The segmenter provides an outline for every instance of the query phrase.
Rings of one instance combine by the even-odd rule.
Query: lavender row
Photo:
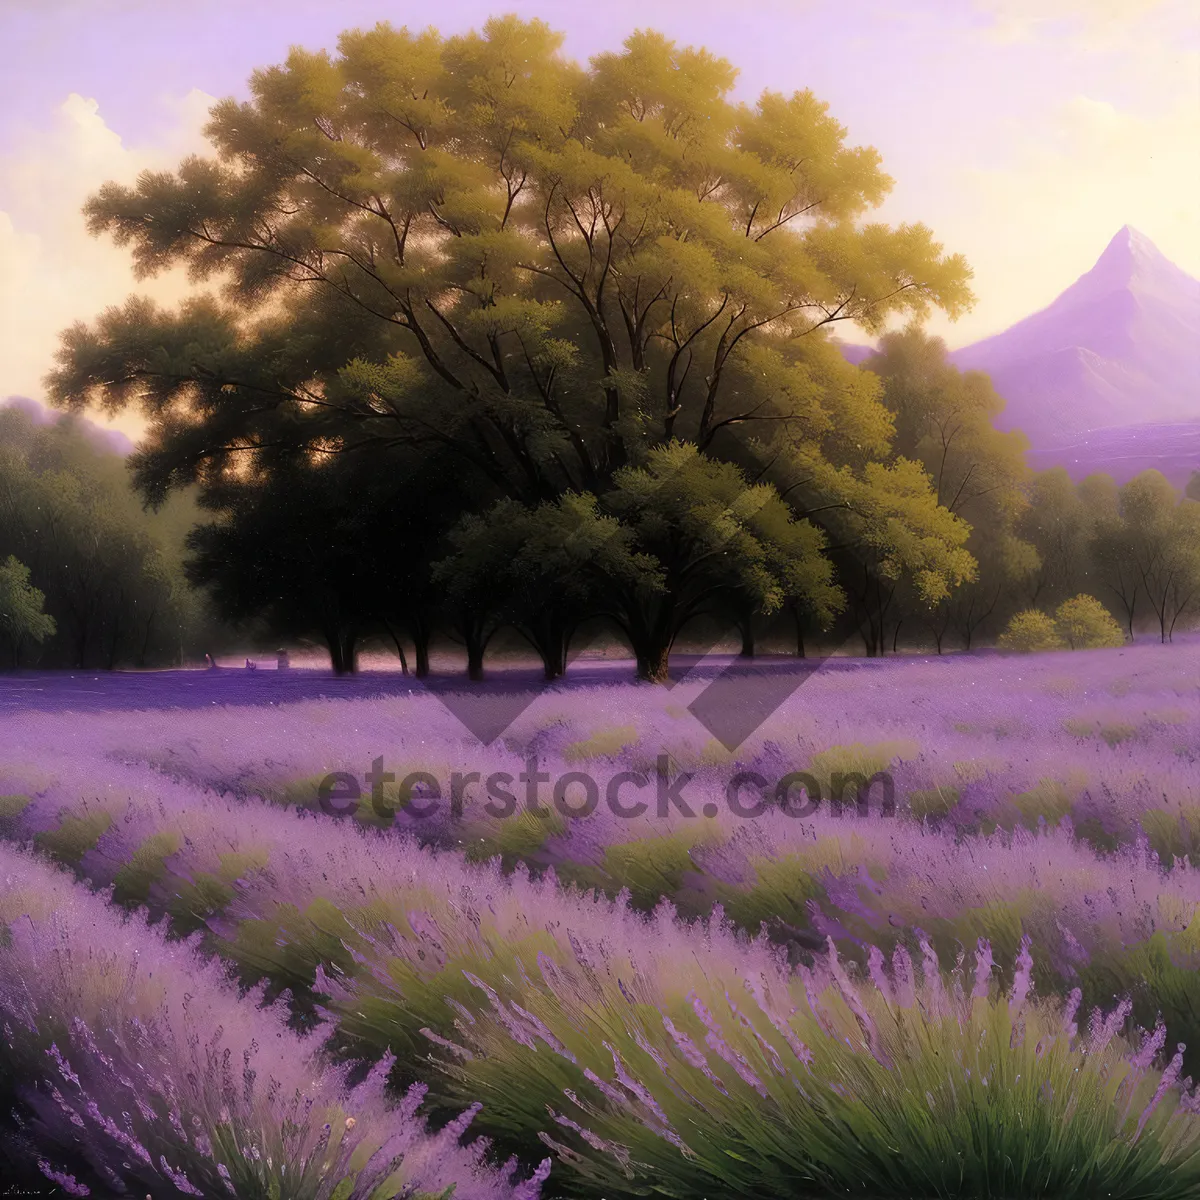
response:
[[[74,817],[48,816],[84,783],[64,775],[18,814],[28,832],[42,824],[43,845],[74,854],[85,875],[135,891],[128,867],[136,862],[145,884],[144,898],[160,908],[204,898],[212,909],[199,915],[216,944],[251,974],[313,984],[337,1022],[342,1044],[370,1056],[393,1046],[409,1064],[425,1062],[431,1046],[446,1053],[462,1077],[462,1086],[488,1095],[492,1127],[515,1135],[537,1129],[541,1111],[510,1111],[515,1097],[543,1096],[545,1058],[514,1065],[501,1052],[514,1037],[525,1053],[539,1021],[556,1045],[566,1046],[572,1031],[592,1023],[591,1046],[618,1037],[625,1005],[647,1005],[655,1011],[677,1011],[698,988],[723,988],[732,994],[757,972],[798,1012],[803,998],[778,951],[764,940],[749,944],[721,922],[682,925],[667,905],[647,920],[624,901],[564,894],[551,873],[537,880],[522,869],[506,877],[494,866],[470,866],[454,855],[432,853],[407,840],[268,805],[207,797],[132,768],[109,775],[110,794],[77,805]],[[958,882],[991,877],[1031,887],[1059,872],[1063,901],[1090,871],[1094,895],[1122,880],[1111,857],[1101,857],[1060,832],[980,840]],[[1118,923],[1150,900],[1195,908],[1194,874],[1185,869],[1165,875],[1149,857],[1121,862],[1129,905],[1113,899],[1108,916]],[[879,834],[873,851],[913,857],[912,877],[932,874],[953,847],[944,839],[911,828]],[[604,992],[568,1006],[544,990],[548,978],[592,979],[603,963]],[[583,1096],[594,1080],[566,1071],[570,1060],[556,1052],[556,1094]],[[627,1034],[643,1056],[663,1053],[644,1031]],[[108,825],[89,850],[81,833],[100,813]],[[611,1087],[625,1069],[612,1060],[607,1078],[591,1063],[583,1069]],[[565,1159],[579,1167],[579,1151],[543,1129]],[[871,850],[860,828],[840,831],[860,843],[836,850]],[[489,1030],[505,1040],[482,1047],[476,1040]],[[576,1115],[566,1118],[606,1142]],[[836,840],[828,828],[814,848]],[[738,1023],[736,1008],[722,1018]],[[1123,932],[1101,924],[1106,936]]]
[[[777,940],[801,945],[832,936],[851,954],[925,930],[943,952],[986,932],[1010,956],[1023,934],[1031,936],[1043,967],[1042,983],[1084,984],[1090,995],[1111,996],[1113,971],[1120,988],[1140,986],[1139,1014],[1150,1021],[1175,992],[1195,993],[1193,922],[1200,907],[1200,871],[1181,863],[1166,871],[1143,844],[1103,855],[1061,828],[962,838],[915,824],[826,817],[802,822],[771,812],[722,838],[664,836],[649,825],[639,839],[615,846],[587,841],[592,825],[562,836],[576,851],[547,860],[559,881],[627,887],[648,909],[667,895],[684,914],[705,915],[716,904],[751,933],[765,923]],[[205,794],[141,768],[108,765],[103,785],[84,767],[70,763],[11,774],[0,790],[26,790],[25,799],[9,801],[8,835],[31,839],[75,865],[94,884],[115,884],[118,898],[170,912],[183,929],[207,927],[255,978],[265,973],[294,987],[310,984],[318,961],[348,962],[339,915],[380,904],[403,913],[427,902],[444,907],[460,886],[507,898],[520,887],[489,869],[469,870],[456,855],[422,855],[410,839],[356,828],[352,822]],[[1157,947],[1163,998],[1136,976],[1147,947]],[[279,947],[280,926],[293,930]],[[1190,1006],[1175,1004],[1185,1018]]]
[[[285,1004],[261,1008],[258,996],[240,996],[216,963],[202,961],[189,943],[165,941],[161,931],[121,911],[29,853],[0,846],[0,1023],[6,1108],[13,1111],[4,1133],[12,1157],[30,1164],[70,1195],[277,1196],[284,1200],[444,1195],[448,1189],[463,1200],[536,1200],[549,1163],[525,1182],[513,1181],[514,1163],[500,1170],[486,1164],[487,1141],[459,1145],[478,1105],[435,1134],[417,1116],[424,1090],[415,1087],[394,1104],[384,1096],[388,1059],[354,1086],[325,1059],[320,1035],[298,1036],[287,1027]]]
[[[817,673],[731,753],[687,707],[704,694],[704,683],[685,680],[672,690],[606,687],[552,689],[533,699],[494,744],[482,747],[459,717],[473,723],[461,697],[425,693],[368,701],[316,701],[286,706],[179,711],[73,716],[26,715],[11,722],[8,755],[19,761],[23,749],[81,763],[141,762],[201,788],[315,805],[321,781],[337,771],[354,775],[367,793],[366,777],[376,760],[398,778],[422,771],[441,783],[442,803],[433,817],[399,822],[429,842],[563,862],[590,862],[607,847],[627,845],[652,834],[721,843],[747,823],[728,803],[729,782],[739,772],[759,773],[772,786],[790,772],[808,772],[827,790],[834,773],[885,770],[893,780],[898,811],[962,833],[1071,821],[1077,835],[1104,850],[1147,838],[1165,865],[1200,848],[1200,709],[1196,702],[1200,644],[1175,647],[1138,646],[1111,653],[896,662],[853,668],[842,664]],[[600,790],[623,770],[654,774],[664,755],[673,773],[695,774],[683,793],[694,815],[715,807],[714,818],[684,817],[673,804],[661,815],[650,787],[648,813],[632,820],[603,804],[585,821],[489,817],[483,782],[468,787],[460,818],[449,801],[453,776],[520,775],[532,757],[553,780],[579,769],[596,777]],[[397,786],[386,787],[384,810],[395,807]],[[779,844],[796,825],[785,823],[772,836]],[[364,795],[361,815],[378,824]]]

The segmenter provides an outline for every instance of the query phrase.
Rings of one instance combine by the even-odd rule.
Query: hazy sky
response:
[[[780,0],[606,0],[444,0],[433,6],[386,0],[0,0],[0,393],[38,396],[62,327],[77,319],[89,319],[134,288],[125,253],[86,236],[78,210],[85,197],[108,178],[132,181],[145,166],[165,167],[204,145],[199,131],[213,98],[244,93],[252,69],[282,60],[290,45],[333,48],[340,29],[383,21],[457,32],[507,10],[544,18],[567,35],[566,51],[579,59],[618,45],[634,27],[656,27],[683,43],[702,44],[740,68],[739,95],[811,88],[848,129],[851,143],[875,145],[896,185],[880,215],[889,221],[922,220],[950,250],[963,252],[974,268],[978,307],[955,325],[934,326],[954,346],[999,330],[1046,303],[1092,264],[1119,226],[1132,223],[1189,273],[1200,275],[1200,19],[1195,0]],[[148,286],[165,300],[181,295],[183,282],[170,278]]]

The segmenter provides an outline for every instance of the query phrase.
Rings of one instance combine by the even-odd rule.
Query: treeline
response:
[[[265,483],[232,484],[218,517],[192,533],[189,578],[210,591],[221,613],[248,626],[264,617],[281,637],[323,639],[338,670],[353,671],[357,649],[366,639],[384,639],[423,676],[433,639],[460,648],[473,678],[482,675],[487,648],[505,631],[518,633],[553,678],[565,670],[569,646],[581,631],[619,636],[631,648],[643,676],[661,675],[676,638],[725,632],[738,636],[745,656],[766,643],[798,654],[855,640],[869,656],[904,649],[948,650],[993,644],[1015,615],[1037,608],[1049,614],[1081,594],[1093,595],[1132,634],[1151,630],[1166,640],[1200,611],[1200,506],[1151,471],[1120,487],[1101,474],[1075,485],[1061,467],[1033,475],[1024,465],[1025,439],[992,426],[1003,405],[984,376],[957,372],[940,342],[910,331],[887,336],[865,367],[896,427],[896,458],[908,460],[914,503],[928,503],[931,490],[945,521],[956,519],[965,533],[962,581],[931,605],[902,569],[890,574],[863,547],[875,535],[868,508],[843,499],[824,513],[822,525],[802,519],[777,489],[755,484],[749,467],[714,462],[682,442],[654,448],[641,466],[622,469],[603,495],[571,495],[535,506],[504,499],[482,513],[461,514],[470,501],[449,463],[405,458],[376,447],[274,471]],[[847,544],[829,549],[830,534]]]
[[[1119,620],[1130,639],[1137,631],[1154,632],[1166,643],[1178,629],[1192,626],[1200,613],[1200,479],[1196,474],[1182,496],[1161,473],[1149,469],[1120,487],[1108,475],[1096,474],[1074,486],[1062,468],[1039,473],[1031,484],[1028,512],[1021,526],[1037,553],[1037,565],[1023,577],[1021,589],[1012,601],[1019,607],[1047,611],[1077,593],[1088,593],[1101,601]]]
[[[151,428],[132,465],[139,494],[155,505],[191,487],[207,517],[189,537],[188,575],[228,618],[327,643],[335,669],[349,672],[365,636],[385,635],[424,673],[433,637],[454,637],[476,677],[499,630],[518,630],[555,677],[585,624],[613,630],[629,644],[644,679],[664,679],[672,647],[702,625],[737,628],[745,654],[785,624],[794,649],[858,636],[871,656],[916,644],[971,646],[999,630],[1013,606],[1112,587],[1128,598],[1130,628],[1153,606],[1166,636],[1192,604],[1174,557],[1131,562],[1129,545],[1170,508],[1170,537],[1191,528],[1193,506],[1167,503],[1153,479],[1129,493],[1056,495],[1065,512],[1049,514],[1039,490],[1064,486],[1058,476],[1030,480],[1023,436],[994,430],[1001,403],[984,376],[958,373],[914,326],[934,309],[956,316],[972,304],[967,263],[945,252],[925,226],[864,222],[892,186],[873,149],[855,147],[812,93],[763,94],[753,106],[733,102],[731,64],[645,31],[584,67],[561,56],[561,37],[540,22],[506,18],[451,39],[381,26],[342,35],[336,55],[301,52],[251,77],[249,101],[217,103],[207,133],[215,152],[125,187],[107,184],[85,208],[91,230],[127,246],[144,274],[180,265],[215,288],[168,312],[139,297],[67,332],[49,391],[58,405],[140,409]],[[873,335],[909,321],[862,370],[847,363],[828,333],[847,320]]]
[[[87,426],[69,417],[41,423],[25,408],[14,406],[0,409],[0,666],[99,668],[160,666],[179,663],[199,634],[202,606],[183,578],[183,540],[196,512],[185,496],[177,496],[158,513],[148,512],[130,485],[125,460],[102,443]]]

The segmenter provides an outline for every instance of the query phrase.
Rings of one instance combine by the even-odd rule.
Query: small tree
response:
[[[1060,638],[1072,649],[1091,649],[1122,646],[1125,640],[1123,632],[1117,622],[1099,600],[1089,595],[1080,594],[1062,603],[1055,613],[1055,627]]]
[[[493,635],[506,623],[518,631],[540,656],[548,680],[565,673],[569,643],[580,623],[604,609],[606,592],[618,584],[651,594],[664,588],[659,561],[632,549],[633,531],[599,510],[596,499],[589,494],[572,494],[532,507],[503,499],[485,514],[465,516],[449,534],[450,555],[433,566],[433,575],[467,645],[469,676],[482,678],[484,652]]]
[[[1059,649],[1064,647],[1054,621],[1050,616],[1038,610],[1031,609],[1014,614],[998,641],[1002,648],[1026,653]]]
[[[744,622],[779,611],[785,603],[799,604],[823,626],[831,620],[843,597],[834,583],[823,532],[803,519],[797,522],[773,485],[750,482],[737,466],[708,460],[691,444],[675,441],[651,449],[642,465],[617,472],[614,486],[601,500],[602,509],[617,518],[630,533],[629,550],[654,568],[603,579],[602,613],[621,629],[635,653],[639,678],[660,683],[667,681],[669,653],[683,628],[696,617],[738,614]]]
[[[27,640],[40,643],[54,634],[56,627],[54,619],[44,612],[45,597],[43,592],[30,585],[30,569],[10,555],[0,566],[0,629],[6,636],[10,644],[13,667],[18,664],[22,645]]]

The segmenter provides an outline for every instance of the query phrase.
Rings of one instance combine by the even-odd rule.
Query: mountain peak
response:
[[[1126,244],[1132,246],[1142,246],[1154,250],[1156,249],[1148,237],[1130,224],[1126,224],[1117,232],[1109,243],[1110,247],[1120,244]]]
[[[1131,225],[1125,225],[1113,237],[1093,267],[1079,282],[1089,281],[1090,285],[1124,289],[1139,282],[1145,283],[1164,273],[1172,276],[1179,270],[1163,255],[1149,238]]]
[[[1193,419],[1200,415],[1200,283],[1165,257],[1147,236],[1127,224],[1113,237],[1091,269],[1062,292],[1050,305],[999,334],[954,353],[959,366],[986,371],[1008,404],[1000,426],[1021,428],[1041,447],[1102,428]]]

